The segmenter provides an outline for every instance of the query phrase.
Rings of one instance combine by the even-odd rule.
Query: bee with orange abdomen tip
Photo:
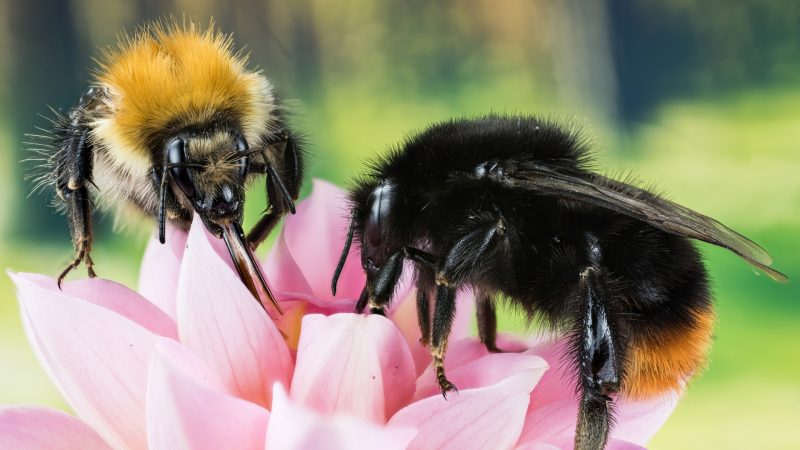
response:
[[[58,277],[59,285],[66,275],[83,261],[90,277],[95,276],[91,257],[92,241],[91,213],[96,200],[100,207],[122,209],[132,206],[157,219],[162,244],[166,220],[187,229],[195,212],[213,235],[224,239],[242,280],[261,303],[265,298],[279,309],[253,259],[252,250],[262,242],[285,212],[293,212],[303,176],[303,152],[295,132],[290,130],[270,81],[261,73],[248,68],[246,56],[233,50],[231,38],[210,26],[204,31],[193,24],[181,25],[174,23],[148,25],[131,36],[122,37],[117,47],[103,52],[89,89],[67,113],[56,117],[51,135],[36,150],[47,162],[45,172],[39,176],[39,186],[53,185],[57,205],[66,212],[76,256]],[[246,182],[265,174],[270,207],[246,237],[241,229]]]
[[[715,318],[706,269],[692,239],[726,248],[778,282],[788,278],[771,266],[773,260],[762,247],[717,221],[630,183],[609,178],[594,171],[591,149],[583,135],[571,124],[544,120],[531,115],[487,115],[439,122],[410,137],[383,157],[371,163],[369,173],[355,182],[350,191],[350,228],[331,284],[333,294],[353,242],[357,242],[366,279],[356,310],[382,315],[391,303],[404,271],[413,270],[417,293],[417,310],[422,344],[429,346],[438,385],[445,396],[457,387],[446,378],[445,359],[459,289],[471,288],[476,296],[478,335],[488,351],[498,352],[496,305],[503,301],[562,335],[569,343],[565,349],[579,401],[574,447],[578,450],[604,449],[614,422],[614,406],[619,397],[642,399],[678,389],[704,365]]]

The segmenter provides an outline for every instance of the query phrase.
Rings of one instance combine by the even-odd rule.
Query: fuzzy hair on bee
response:
[[[59,282],[83,261],[91,277],[95,275],[90,254],[92,245],[91,214],[95,202],[101,209],[117,210],[117,218],[134,209],[157,219],[161,242],[165,239],[164,227],[167,220],[186,230],[196,214],[214,236],[224,238],[242,278],[258,299],[268,298],[277,307],[251,254],[286,212],[293,213],[303,176],[304,156],[301,137],[288,127],[285,109],[267,76],[248,67],[248,55],[234,50],[232,37],[219,32],[212,23],[204,29],[190,22],[181,24],[173,21],[147,24],[131,35],[123,35],[116,46],[102,50],[88,90],[67,113],[57,113],[45,135],[34,135],[33,150],[41,163],[35,176],[35,189],[53,188],[56,205],[67,214],[76,257],[59,276]],[[265,174],[269,208],[245,238],[241,227],[246,184]]]
[[[436,377],[443,394],[456,388],[446,377],[444,359],[456,305],[456,290],[467,286],[475,292],[479,337],[489,351],[496,351],[496,304],[502,300],[564,336],[571,343],[565,356],[571,361],[579,403],[575,449],[603,449],[613,424],[614,397],[646,398],[679,388],[704,366],[715,319],[706,268],[691,238],[727,248],[777,281],[787,277],[769,266],[772,260],[761,247],[715,220],[684,207],[631,183],[608,178],[593,170],[589,141],[574,127],[529,116],[486,116],[440,122],[410,136],[403,144],[371,164],[368,175],[356,180],[349,192],[351,225],[332,283],[334,296],[338,277],[354,240],[358,245],[367,280],[355,310],[382,314],[391,301],[407,260],[411,261],[417,290],[417,309],[423,344],[430,346]]]

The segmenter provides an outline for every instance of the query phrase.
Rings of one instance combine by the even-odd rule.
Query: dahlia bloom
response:
[[[469,332],[473,306],[469,293],[462,294],[446,362],[449,377],[460,389],[445,401],[437,387],[427,350],[420,345],[411,286],[407,278],[388,317],[351,314],[365,279],[355,253],[347,260],[336,299],[328,289],[346,229],[342,191],[327,183],[316,180],[312,196],[298,205],[297,215],[289,217],[263,268],[285,313],[276,322],[269,318],[240,282],[221,241],[208,235],[202,225],[194,226],[188,233],[172,228],[164,247],[152,240],[143,260],[138,292],[108,280],[94,279],[66,283],[60,292],[54,279],[42,275],[9,273],[17,287],[23,320],[31,347],[77,416],[39,407],[0,407],[0,448],[31,449],[181,449],[371,449],[571,449],[578,406],[573,386],[561,359],[561,342],[531,341],[504,335],[499,344],[510,353],[490,354]],[[618,401],[616,425],[608,447],[614,449],[640,449],[669,416],[677,400],[677,393],[644,402]]]

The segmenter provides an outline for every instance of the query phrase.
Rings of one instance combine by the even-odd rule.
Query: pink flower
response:
[[[221,241],[208,236],[201,225],[187,233],[171,228],[165,247],[152,241],[144,256],[138,293],[109,280],[97,279],[68,282],[60,292],[52,278],[34,274],[9,273],[16,284],[27,335],[39,359],[78,417],[38,407],[5,407],[0,410],[0,448],[37,449],[104,449],[108,448],[197,449],[351,449],[508,448],[533,449],[572,448],[577,404],[566,368],[560,364],[560,343],[530,343],[505,336],[500,345],[519,352],[490,355],[468,331],[473,309],[471,297],[462,294],[446,363],[448,375],[461,390],[445,400],[437,389],[427,350],[420,345],[411,290],[407,279],[388,317],[350,314],[365,279],[355,254],[348,260],[341,279],[339,295],[334,299],[327,290],[346,227],[342,192],[328,183],[316,180],[312,196],[300,204],[266,259],[265,270],[285,313],[275,324],[262,310],[236,276]],[[617,425],[608,448],[625,449],[640,448],[664,422],[677,401],[677,394],[646,402],[619,402]]]

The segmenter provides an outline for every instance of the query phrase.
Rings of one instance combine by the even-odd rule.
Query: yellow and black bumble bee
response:
[[[262,242],[285,212],[293,212],[303,176],[303,152],[298,137],[288,128],[283,110],[267,77],[247,67],[247,56],[233,50],[232,39],[210,26],[203,31],[193,24],[179,25],[174,23],[148,25],[133,35],[121,38],[118,47],[102,52],[89,89],[66,114],[58,114],[47,142],[35,149],[47,163],[38,180],[38,187],[53,186],[56,204],[66,212],[75,252],[74,258],[58,277],[59,286],[66,275],[83,261],[91,278],[95,276],[91,254],[93,238],[91,217],[95,199],[101,208],[127,209],[131,206],[157,218],[160,239],[163,244],[167,219],[186,230],[196,212],[212,235],[224,239],[240,276],[254,296],[263,304],[264,297],[279,309],[253,259],[252,250]],[[246,182],[265,174],[270,207],[245,238],[242,229]]]

